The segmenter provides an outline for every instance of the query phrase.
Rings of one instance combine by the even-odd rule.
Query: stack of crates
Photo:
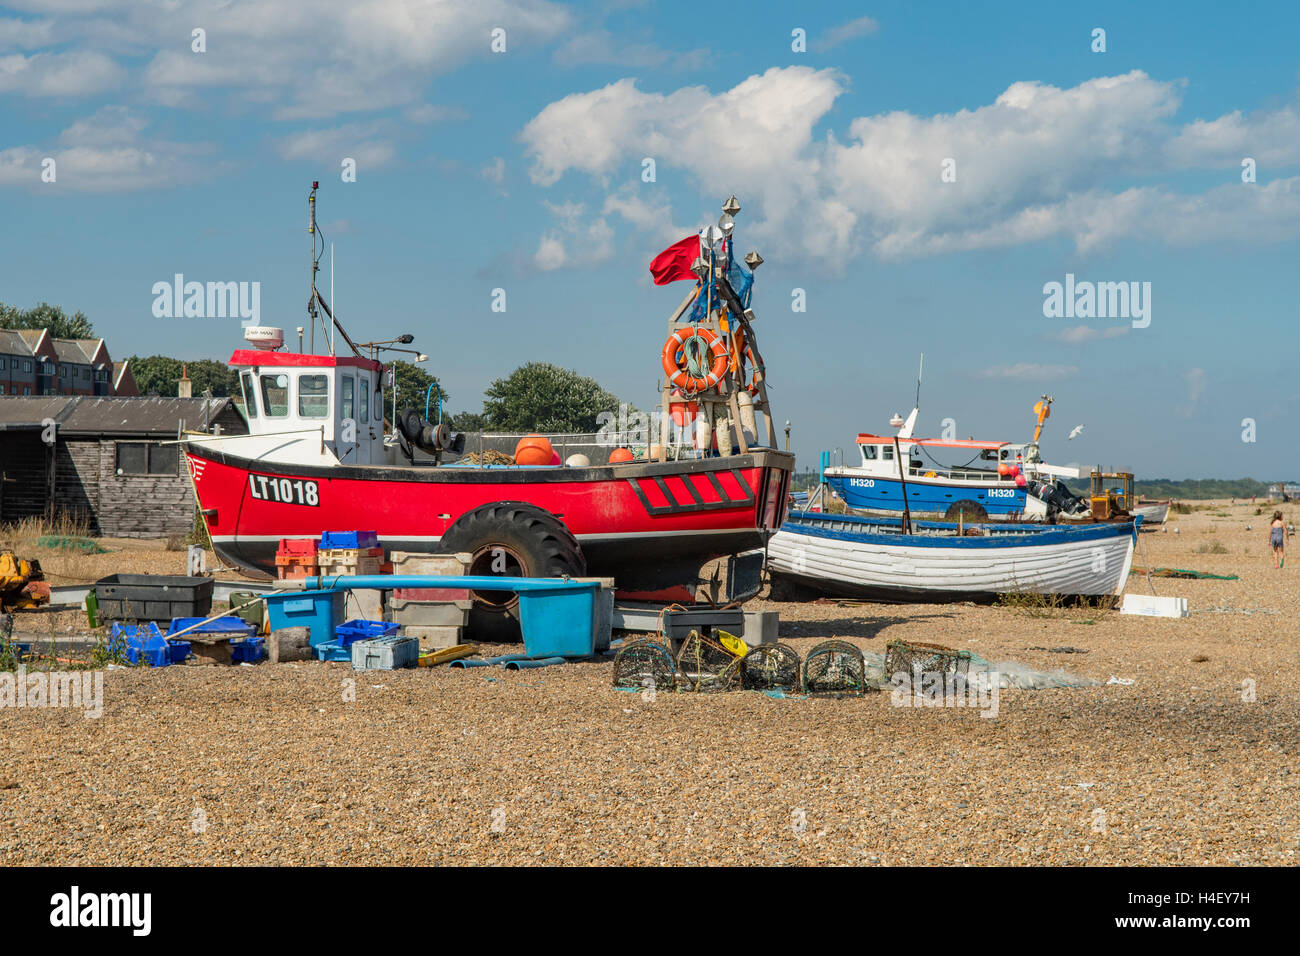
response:
[[[460,644],[472,605],[469,591],[464,589],[398,588],[392,591],[386,618],[402,625],[404,634],[418,639],[421,649],[442,649]],[[394,574],[451,575],[467,575],[472,556],[468,553],[446,554],[432,554],[416,552],[392,552],[392,566]]]
[[[385,565],[383,548],[378,545],[377,533],[373,531],[348,531],[344,532],[324,532],[319,540],[319,574],[326,579],[339,576],[372,575],[385,573],[390,569]],[[363,618],[380,619],[383,613],[383,592],[379,590],[367,590],[351,589],[347,601]]]
[[[319,549],[315,539],[280,539],[276,557],[277,576],[281,579],[295,579],[318,575],[320,571],[319,562]]]
[[[371,531],[352,531],[348,532],[323,532],[319,542],[319,555],[320,573],[325,576],[340,575],[366,575],[383,573],[383,549],[378,546],[377,532]]]

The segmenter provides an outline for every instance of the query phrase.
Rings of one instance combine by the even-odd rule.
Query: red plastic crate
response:
[[[277,558],[284,556],[292,556],[297,557],[308,556],[314,559],[318,551],[318,545],[316,539],[312,538],[302,539],[280,539],[277,552]]]

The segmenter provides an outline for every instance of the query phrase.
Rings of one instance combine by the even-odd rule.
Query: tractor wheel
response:
[[[439,550],[445,553],[468,553],[472,556],[468,574],[530,577],[578,577],[586,575],[586,562],[578,542],[563,523],[553,515],[535,506],[520,502],[501,502],[481,506],[461,516],[440,540]],[[513,591],[471,591],[473,602],[469,619],[470,635],[477,641],[493,643],[518,642],[521,638],[517,595]]]
[[[961,500],[950,505],[945,513],[945,519],[952,521],[956,521],[960,515],[962,520],[968,522],[972,521],[983,522],[988,520],[988,514],[985,508],[976,501],[968,500]]]

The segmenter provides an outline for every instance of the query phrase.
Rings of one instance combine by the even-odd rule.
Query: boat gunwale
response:
[[[977,536],[901,534],[901,519],[897,520],[899,534],[866,531],[858,532],[837,531],[819,525],[842,521],[868,525],[895,524],[891,520],[881,521],[855,515],[829,515],[813,512],[791,512],[777,531],[855,543],[904,547],[949,548],[990,548],[1035,547],[1103,540],[1128,534],[1136,538],[1142,519],[1137,515],[1132,522],[1101,523],[1084,525],[1048,525],[1029,523],[984,523],[964,526],[979,528],[987,533]],[[917,521],[912,526],[941,530],[957,530],[957,523]]]

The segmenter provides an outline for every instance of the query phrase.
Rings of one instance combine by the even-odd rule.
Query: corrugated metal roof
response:
[[[205,405],[209,423],[231,403],[230,398],[214,398],[210,402],[203,398],[145,398],[66,396],[0,397],[0,424],[13,425],[38,424],[49,417],[56,421],[61,435],[175,435],[182,421],[186,429],[197,430],[203,426]]]

